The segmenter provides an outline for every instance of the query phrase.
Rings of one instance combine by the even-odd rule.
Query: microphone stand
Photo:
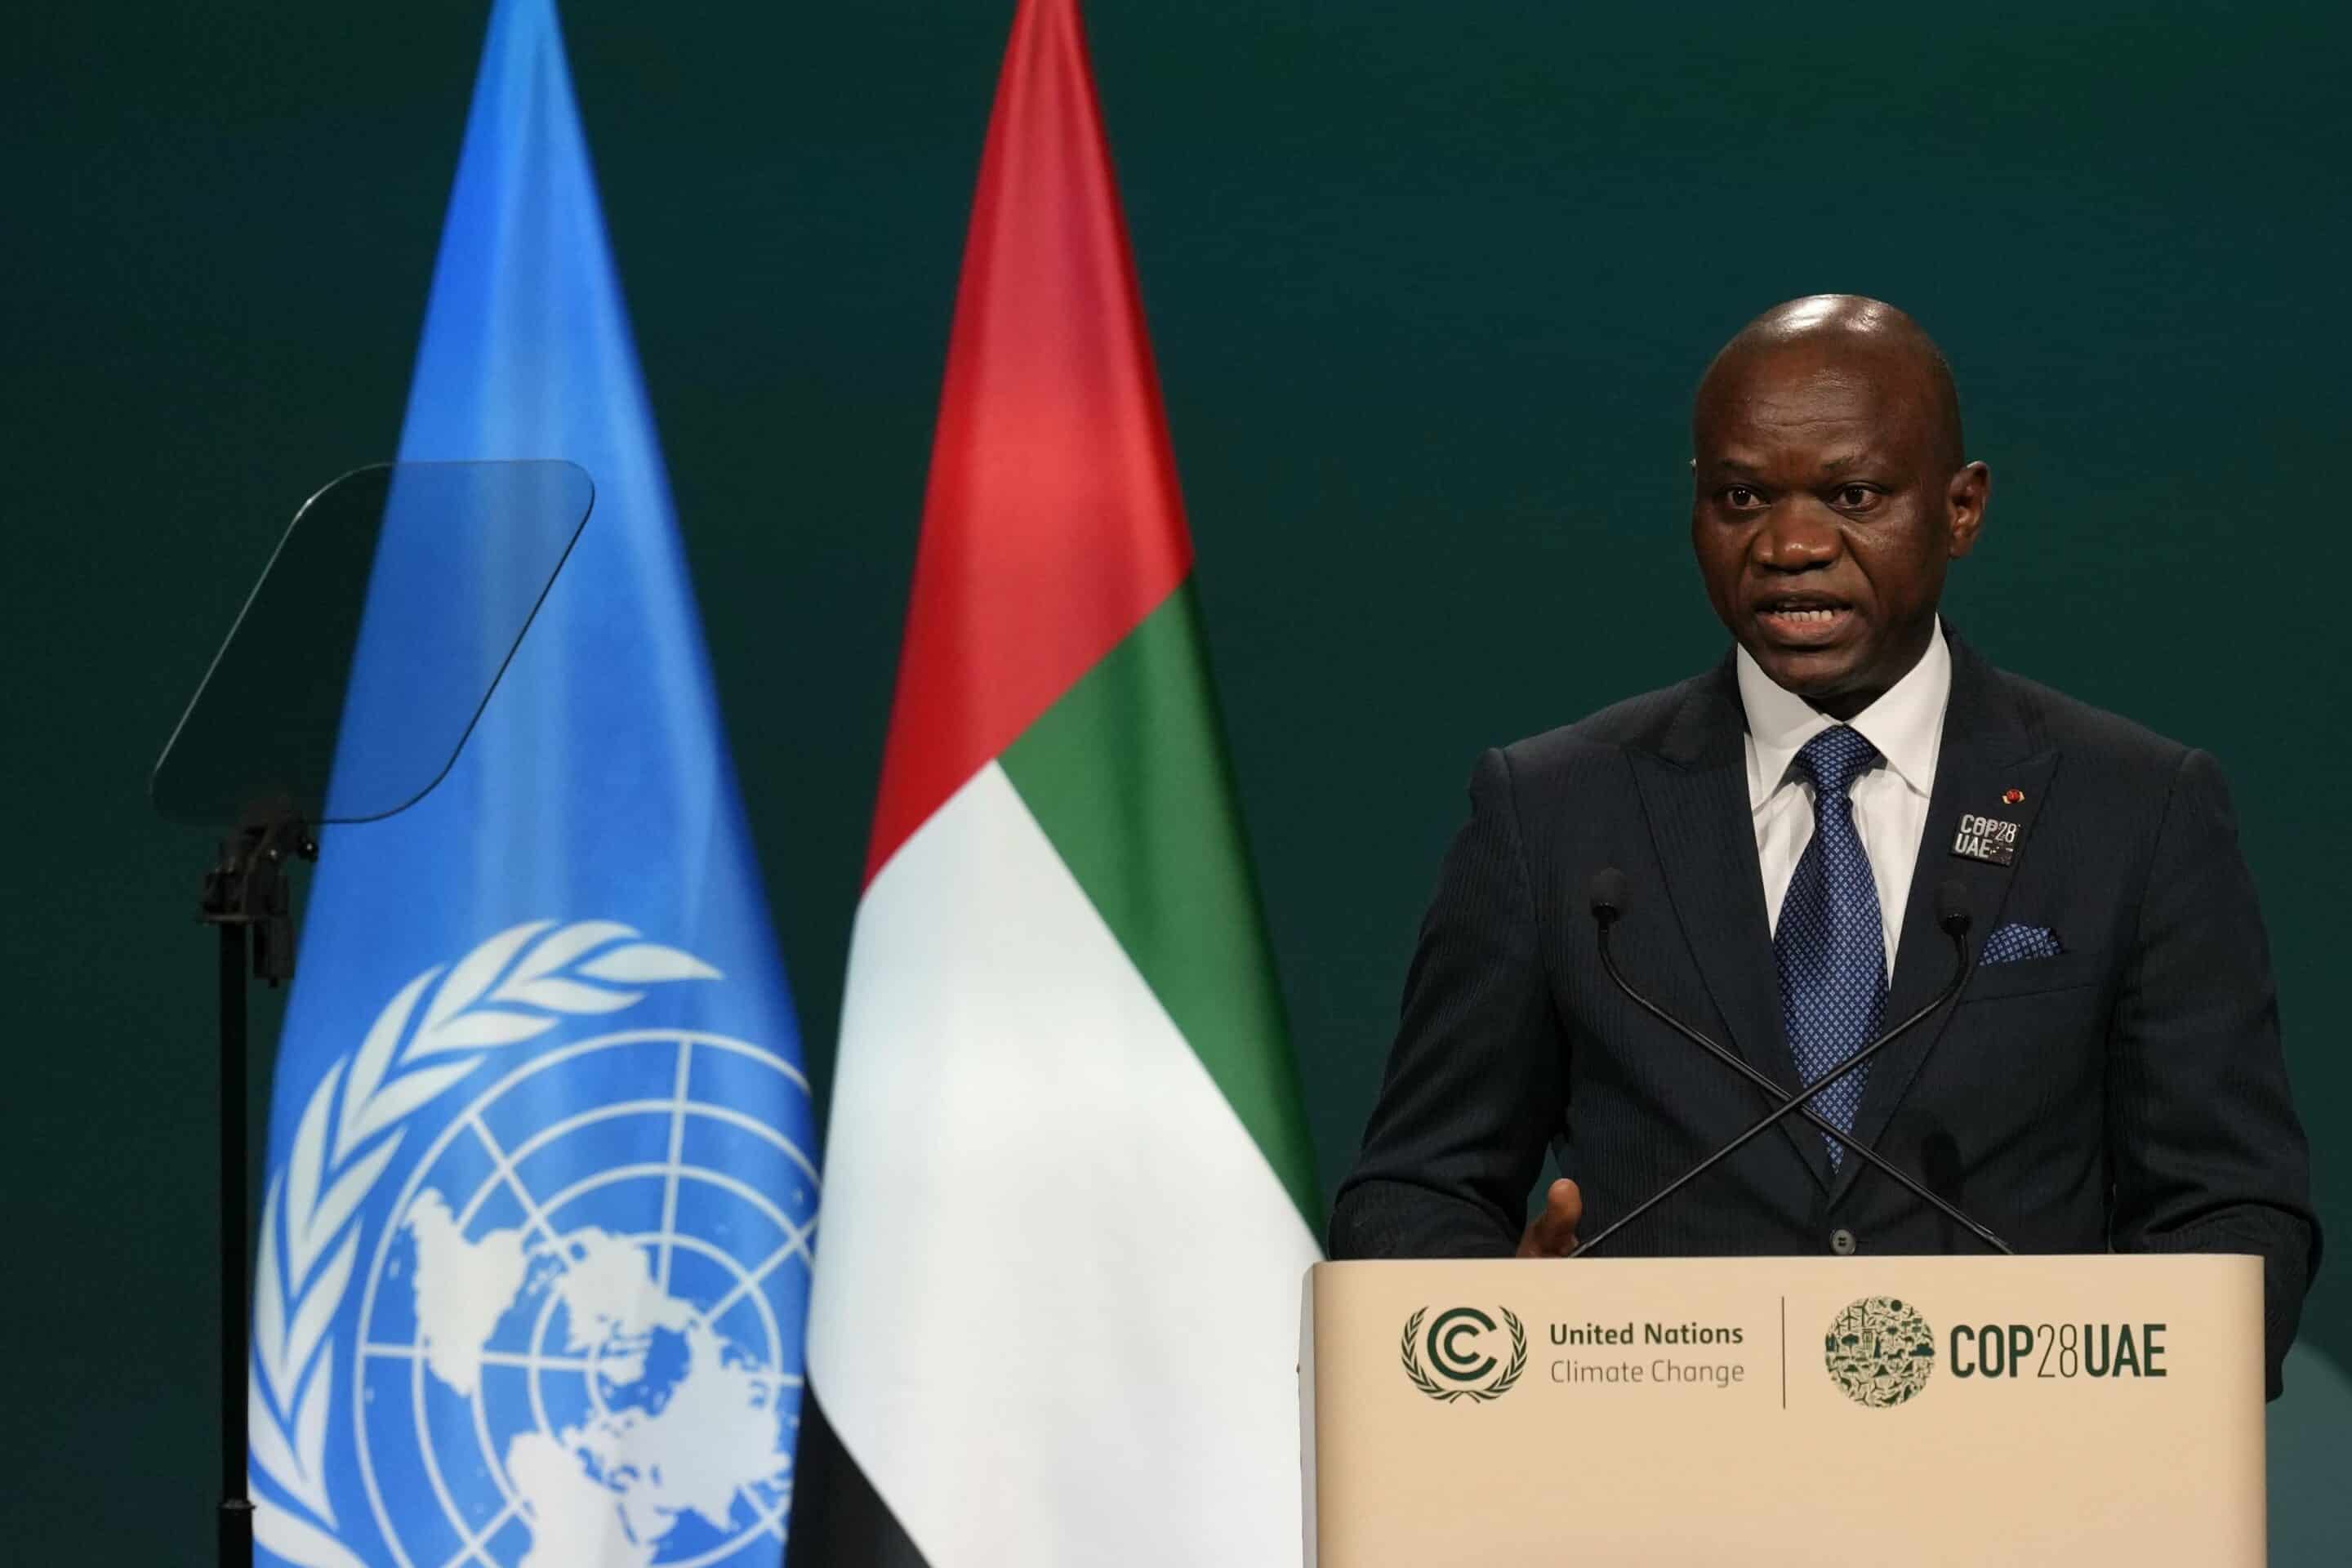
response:
[[[1965,936],[1969,921],[1964,913],[1943,926],[1953,941],[1957,958],[1955,972],[1943,989],[1918,1010],[1839,1064],[1657,1193],[1624,1215],[1567,1256],[1572,1258],[1586,1255],[1620,1230],[1795,1111],[1809,1108],[1811,1100],[1853,1068],[1865,1063],[1955,996],[1969,973]],[[1972,1232],[1983,1229],[1971,1224]],[[1838,1134],[1843,1143],[1847,1135]]]
[[[1741,1058],[1670,1014],[1636,990],[1622,973],[1614,960],[1611,942],[1614,910],[1605,917],[1596,909],[1597,944],[1601,963],[1619,990],[1646,1012],[1772,1096],[1782,1096],[1781,1086]],[[1998,1237],[1903,1169],[1829,1121],[1802,1096],[1788,1103],[1800,1108],[1806,1120],[1963,1227],[1991,1248],[2004,1255],[2014,1255],[2012,1249]],[[1604,1231],[1594,1237],[1596,1243],[1610,1232]],[[1954,937],[1964,936],[1965,925]]]

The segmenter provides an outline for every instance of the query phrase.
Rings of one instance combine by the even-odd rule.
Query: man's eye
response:
[[[1840,509],[1851,511],[1870,510],[1883,499],[1882,492],[1865,485],[1849,484],[1838,488],[1834,493],[1835,503]]]
[[[1727,488],[1722,494],[1727,504],[1736,509],[1748,509],[1761,504],[1761,498],[1752,488],[1741,485],[1735,485]]]

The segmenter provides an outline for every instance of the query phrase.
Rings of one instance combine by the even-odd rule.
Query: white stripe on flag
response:
[[[808,1351],[812,1380],[845,1447],[934,1568],[1294,1565],[1301,1550],[1295,1358],[1300,1279],[1318,1252],[1295,1206],[1228,1104],[997,765],[991,763],[910,838],[868,888],[853,939]]]

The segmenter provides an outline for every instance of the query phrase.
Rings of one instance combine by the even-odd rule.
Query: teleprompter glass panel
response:
[[[310,823],[364,821],[394,814],[424,795],[448,769],[560,569],[591,510],[594,486],[577,464],[551,460],[380,464],[349,472],[314,495],[298,510],[158,762],[150,784],[156,809],[176,822],[230,826],[257,810],[291,811]]]

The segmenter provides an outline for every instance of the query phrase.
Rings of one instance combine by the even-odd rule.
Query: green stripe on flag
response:
[[[1299,1087],[1205,658],[1193,585],[1189,578],[1024,733],[999,759],[1031,812],[1253,1137],[1314,1235],[1319,1198]]]

